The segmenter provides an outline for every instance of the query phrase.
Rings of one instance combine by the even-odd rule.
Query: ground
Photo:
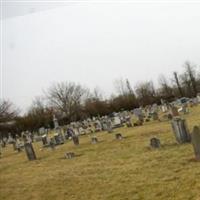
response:
[[[96,134],[100,143],[96,144],[90,144],[90,136],[80,136],[80,146],[74,146],[71,140],[59,147],[54,151],[41,148],[41,142],[33,144],[34,146],[38,160],[34,161],[28,161],[24,152],[20,153],[14,152],[11,145],[3,150],[3,155],[0,161],[0,199],[13,200],[94,200],[159,200],[161,199],[166,200],[196,200],[200,199],[200,162],[195,162],[192,145],[188,144],[180,145],[176,143],[169,120],[164,122],[148,122],[140,127],[116,129],[114,133],[110,134],[104,132]],[[181,117],[186,118],[190,131],[194,125],[200,125],[200,106],[191,108],[190,113]],[[160,150],[153,150],[149,148],[149,139],[154,136],[158,137],[161,141],[162,146]],[[73,151],[78,156],[70,160],[64,159],[64,152]],[[121,141],[116,141],[114,135],[119,132],[126,138]]]

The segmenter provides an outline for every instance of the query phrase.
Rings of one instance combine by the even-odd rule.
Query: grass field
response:
[[[116,129],[112,135],[104,132],[96,134],[100,143],[93,145],[90,142],[90,136],[80,136],[80,146],[74,146],[71,140],[60,146],[54,151],[41,148],[41,142],[34,144],[35,151],[38,158],[36,161],[28,161],[24,152],[18,153],[13,151],[12,144],[3,150],[3,155],[0,161],[0,199],[19,200],[87,200],[142,200],[140,199],[151,200],[159,199],[168,200],[172,199],[183,200],[200,200],[200,162],[193,161],[194,155],[192,145],[188,144],[181,145],[177,144],[173,135],[169,121],[163,122],[149,122],[140,127]],[[183,116],[187,121],[190,131],[194,125],[200,125],[200,106],[192,108],[190,113]],[[158,150],[153,150],[149,148],[149,139],[154,136],[158,137],[161,140],[162,148]],[[78,156],[70,160],[64,159],[64,153],[69,151],[74,151]],[[120,132],[126,137],[121,141],[115,141],[114,133]]]

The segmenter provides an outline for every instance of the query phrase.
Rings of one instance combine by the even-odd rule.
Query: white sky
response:
[[[88,3],[88,1],[82,1],[82,3],[66,3],[65,6],[60,7],[63,2],[51,4],[49,3],[42,4],[36,3],[35,4],[14,3],[10,0],[7,0],[7,5],[4,1],[3,11],[2,30],[3,41],[1,41],[2,53],[2,86],[3,98],[8,98],[23,110],[30,105],[34,96],[42,95],[44,89],[48,88],[52,82],[67,81],[73,81],[84,85],[92,89],[98,86],[108,95],[115,92],[113,83],[115,79],[122,77],[130,80],[131,84],[135,85],[139,81],[152,80],[156,83],[159,75],[163,74],[169,77],[174,70],[181,72],[183,63],[188,60],[198,65],[200,64],[200,0],[192,3],[178,1],[181,3],[169,3],[169,0],[162,3],[158,3],[151,1],[151,3],[139,3],[135,1],[112,1],[101,3]]]

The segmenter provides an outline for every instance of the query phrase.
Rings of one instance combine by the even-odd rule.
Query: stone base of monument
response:
[[[122,140],[123,138],[121,134],[122,133],[117,133],[116,135],[115,133],[115,138],[118,140]]]
[[[91,143],[94,144],[98,143],[98,139],[96,137],[92,137],[91,139]]]
[[[69,152],[65,153],[65,158],[67,159],[71,159],[75,157],[75,153],[73,152]]]
[[[155,138],[151,138],[150,141],[150,146],[153,148],[160,148],[160,140],[154,137]]]

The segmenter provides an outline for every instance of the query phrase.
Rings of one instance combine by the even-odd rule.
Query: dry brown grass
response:
[[[41,143],[35,143],[34,146],[38,160],[30,162],[28,161],[24,152],[20,153],[14,152],[11,145],[4,149],[3,156],[0,160],[0,199],[19,200],[61,200],[65,199],[72,200],[122,200],[161,199],[166,200],[175,199],[179,200],[200,199],[200,163],[192,160],[194,156],[191,144],[178,145],[175,141],[169,122],[147,122],[143,127],[125,128],[118,129],[114,132],[121,132],[126,138],[121,141],[115,141],[114,134],[110,134],[103,132],[96,135],[101,142],[94,145],[90,144],[90,136],[82,136],[80,139],[80,146],[76,147],[69,141],[55,150],[45,149],[41,150]],[[200,123],[200,106],[192,109],[190,114],[184,116],[187,120],[190,130],[195,125]],[[157,136],[161,141],[163,147],[159,150],[152,150],[148,148],[149,144],[149,140],[153,136]],[[69,151],[75,152],[78,156],[71,160],[64,159],[64,153]]]

